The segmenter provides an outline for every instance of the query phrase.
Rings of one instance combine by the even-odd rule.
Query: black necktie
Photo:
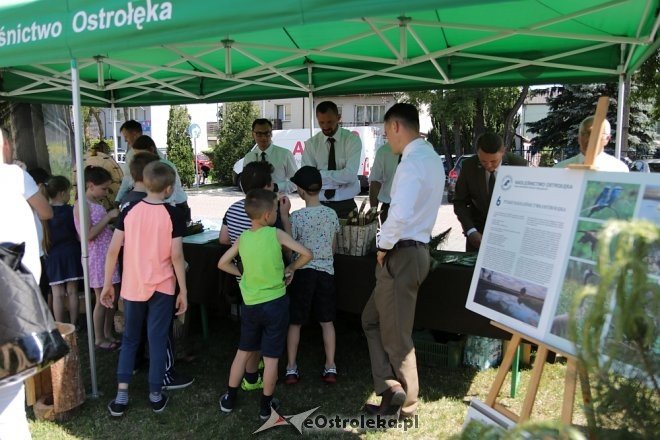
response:
[[[336,165],[335,148],[334,146],[335,142],[334,138],[331,137],[327,140],[330,145],[328,160],[328,170],[336,170]],[[326,189],[324,193],[326,200],[332,199],[335,195],[336,189]]]
[[[263,152],[261,154],[261,161],[264,162],[266,161],[266,154],[267,153]]]
[[[492,194],[494,190],[496,176],[494,171],[490,173],[490,175],[488,183],[488,193],[489,201],[491,200]]]
[[[401,153],[398,157],[398,160],[397,165],[401,163],[402,158],[402,154]]]

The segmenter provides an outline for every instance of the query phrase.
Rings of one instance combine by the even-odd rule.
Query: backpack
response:
[[[63,357],[69,352],[69,347],[58,330],[51,314],[32,275],[22,263],[25,247],[25,243],[17,244],[0,243],[0,386],[15,381],[21,381]]]

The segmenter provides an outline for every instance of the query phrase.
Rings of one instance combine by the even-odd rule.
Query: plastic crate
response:
[[[463,364],[475,367],[480,370],[485,370],[499,365],[502,357],[502,340],[476,336],[468,336],[465,347]]]
[[[446,343],[440,343],[435,341],[432,335],[426,332],[418,332],[413,334],[413,340],[418,364],[432,367],[445,368],[458,368],[461,364],[463,354],[464,340],[450,341]]]

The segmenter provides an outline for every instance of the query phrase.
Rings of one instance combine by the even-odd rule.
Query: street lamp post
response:
[[[200,181],[200,177],[197,156],[196,139],[201,135],[201,129],[199,125],[195,123],[191,123],[188,128],[188,132],[193,141],[193,161],[195,172],[195,182],[194,186],[199,188]]]

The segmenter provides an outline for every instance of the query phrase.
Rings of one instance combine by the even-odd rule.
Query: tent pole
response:
[[[114,103],[114,92],[115,91],[111,90],[111,109],[112,119],[111,117],[112,123],[113,144],[114,156],[114,160],[118,162],[118,142],[116,128],[116,124],[117,120],[116,115],[116,109]]]
[[[621,159],[622,146],[623,132],[623,125],[624,109],[627,104],[625,101],[625,73],[619,75],[618,97],[617,114],[617,125],[615,145],[615,158]]]
[[[311,63],[307,63],[308,77],[308,89],[309,91],[308,96],[309,102],[308,111],[309,117],[310,137],[314,136],[314,107],[315,109],[314,103],[313,90],[312,71],[312,67]]]
[[[71,64],[72,91],[74,134],[75,138],[76,178],[78,191],[81,249],[83,273],[84,277],[85,308],[86,312],[89,355],[92,390],[91,397],[95,398],[99,398],[97,385],[93,317],[90,293],[88,263],[89,259],[88,252],[88,211],[87,200],[85,196],[85,185],[83,161],[83,147],[82,143],[83,135],[80,88],[77,59],[73,58]]]

